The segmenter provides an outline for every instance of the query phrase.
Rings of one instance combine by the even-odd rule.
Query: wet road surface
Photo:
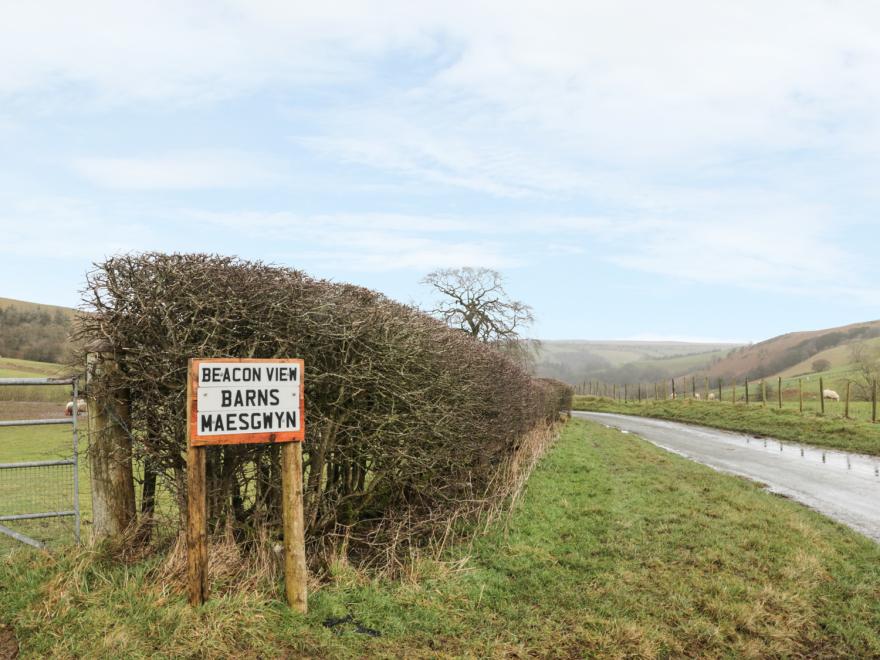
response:
[[[596,413],[573,411],[573,415],[635,434],[657,446],[722,471],[746,477],[766,484],[768,489],[796,500],[880,542],[880,457],[849,453],[732,432],[656,419],[606,413]]]

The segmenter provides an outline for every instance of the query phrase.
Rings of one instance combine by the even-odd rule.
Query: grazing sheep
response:
[[[694,396],[695,399],[701,399],[701,395],[699,393],[695,393]]]
[[[829,389],[823,389],[823,399],[829,400],[840,401],[840,396],[836,391]]]
[[[76,405],[77,409],[77,413],[82,413],[87,412],[87,402],[82,399],[78,399]],[[66,416],[73,416],[74,403],[75,402],[71,401],[67,404],[65,412]]]
[[[707,399],[710,400],[715,400],[716,397],[715,394],[710,392],[708,395]]]

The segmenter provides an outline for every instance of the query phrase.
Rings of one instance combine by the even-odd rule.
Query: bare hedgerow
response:
[[[185,402],[187,359],[192,357],[305,358],[306,440],[304,447],[305,510],[308,542],[316,549],[343,537],[350,553],[364,562],[384,563],[401,548],[424,541],[468,511],[508,492],[505,485],[523,438],[558,419],[560,411],[570,408],[571,389],[561,383],[537,382],[504,355],[419,311],[365,288],[313,279],[299,271],[215,255],[150,253],[112,257],[89,272],[77,334],[81,343],[105,342],[120,369],[92,385],[95,394],[129,400],[135,456],[180,496],[185,472]],[[208,451],[209,519],[214,533],[234,529],[238,538],[252,539],[280,525],[280,460],[277,446],[218,446]]]

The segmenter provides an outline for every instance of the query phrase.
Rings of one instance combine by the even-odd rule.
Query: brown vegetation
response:
[[[93,382],[92,395],[130,402],[130,432],[137,461],[163,475],[163,482],[179,496],[183,492],[187,358],[195,357],[305,358],[306,430],[304,481],[307,540],[313,551],[347,548],[350,555],[367,563],[391,565],[399,550],[449,532],[456,520],[506,496],[537,450],[534,431],[556,423],[560,411],[570,409],[571,388],[553,381],[537,381],[496,350],[416,310],[367,289],[312,279],[298,271],[218,256],[149,254],[111,258],[89,275],[78,336],[84,343],[99,341],[111,348],[106,357],[120,366]],[[259,538],[265,529],[277,530],[281,512],[278,446],[226,446],[208,452],[209,518],[213,532],[232,530],[238,540]]]

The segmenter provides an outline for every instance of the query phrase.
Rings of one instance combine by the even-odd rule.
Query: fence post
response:
[[[845,401],[845,413],[844,415],[845,419],[849,419],[850,399],[850,394],[851,382],[848,380],[846,384]]]
[[[112,400],[103,391],[101,401],[96,398],[92,385],[97,378],[111,382],[119,368],[107,345],[89,347],[93,350],[87,354],[87,400],[89,411],[89,458],[91,478],[93,536],[95,540],[103,538],[120,536],[136,520],[136,509],[132,463],[132,445],[129,431],[130,423],[129,404],[127,392],[116,392]]]
[[[732,382],[732,402],[735,406],[736,402],[736,379],[734,378]]]
[[[824,391],[823,379],[820,375],[819,382],[819,386],[820,404],[821,414],[823,415],[825,414]]]
[[[873,379],[872,384],[872,423],[876,423],[877,419],[877,383],[876,379]]]
[[[778,408],[781,410],[783,407],[782,383],[782,378],[781,375],[778,379]]]
[[[762,407],[766,407],[766,383],[764,379],[762,379],[761,382],[761,395]]]
[[[718,401],[721,403],[722,399],[723,379],[719,377],[717,382],[718,388]]]
[[[708,376],[705,377],[704,386],[704,394],[705,400],[709,400],[709,380]]]
[[[745,381],[745,403],[748,407],[750,401],[749,392],[749,384],[747,378]]]
[[[799,392],[799,410],[800,414],[803,414],[803,382],[802,378],[798,378]]]
[[[675,380],[673,377],[671,380],[671,383],[672,399],[676,399],[676,395]]]

